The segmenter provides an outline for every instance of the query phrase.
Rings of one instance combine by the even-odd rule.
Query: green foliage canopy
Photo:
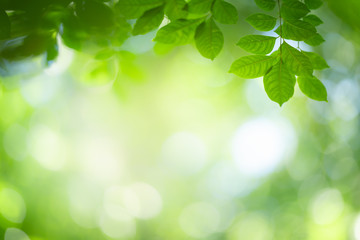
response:
[[[238,12],[235,6],[224,0],[115,0],[37,0],[30,3],[25,0],[11,0],[1,2],[0,9],[0,24],[1,56],[0,61],[16,61],[40,55],[46,55],[46,65],[51,64],[56,58],[58,54],[58,35],[62,38],[63,42],[69,47],[79,51],[88,51],[95,55],[97,59],[106,58],[104,51],[113,53],[121,50],[120,46],[132,35],[141,35],[158,29],[154,41],[161,44],[172,45],[184,45],[195,41],[195,45],[202,56],[212,60],[218,56],[224,45],[224,35],[222,31],[222,24],[236,24],[238,20]],[[246,51],[257,55],[242,57],[235,61],[230,68],[230,72],[235,74],[242,78],[253,78],[264,77],[265,90],[270,99],[281,105],[292,97],[294,85],[293,80],[295,76],[301,77],[301,89],[306,95],[315,100],[326,101],[326,91],[324,85],[313,75],[313,70],[319,70],[329,67],[324,59],[316,53],[303,51],[290,45],[286,40],[302,41],[311,46],[317,46],[324,42],[323,37],[317,32],[316,27],[323,23],[319,17],[311,13],[311,10],[319,8],[322,4],[321,0],[307,0],[303,2],[298,0],[255,0],[256,5],[262,10],[274,12],[276,5],[278,9],[276,16],[266,13],[254,13],[247,17],[246,21],[258,31],[264,31],[264,34],[253,34],[242,37],[237,44]],[[277,40],[280,44],[279,50],[273,53]],[[274,38],[273,31],[279,36]]]

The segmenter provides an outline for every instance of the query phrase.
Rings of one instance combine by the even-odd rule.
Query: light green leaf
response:
[[[318,34],[316,34],[309,38],[304,41],[307,44],[311,46],[317,46],[321,44],[325,41],[321,35],[317,33]]]
[[[310,11],[306,6],[306,5],[298,1],[285,1],[281,6],[281,15],[283,18],[290,19],[298,19],[303,17],[309,13]]]
[[[287,101],[293,96],[294,92],[294,88],[296,81],[295,77],[285,66],[280,60],[278,63],[273,66],[269,72],[265,75],[263,79],[264,85],[265,90],[268,96],[272,101],[277,102],[280,106]]]
[[[213,15],[214,19],[220,23],[225,24],[236,24],[238,19],[238,16],[237,9],[231,4],[222,0],[215,0],[215,2],[214,2],[211,10]]]
[[[306,6],[310,9],[316,9],[322,6],[323,2],[322,0],[305,0],[305,2]]]
[[[133,19],[138,18],[146,11],[155,8],[164,4],[166,0],[119,0],[116,5],[118,12],[126,18],[129,19]]]
[[[223,35],[221,31],[215,23],[211,17],[210,19],[206,21],[199,25],[196,31],[195,38],[196,47],[201,54],[203,56],[212,60],[219,54],[222,48],[224,43],[224,39]]]
[[[185,0],[167,0],[167,3],[165,9],[165,13],[168,18],[172,21],[181,18],[186,18],[187,14],[188,14],[186,10],[185,9],[186,4]]]
[[[270,53],[273,49],[276,41],[276,38],[262,35],[249,35],[241,38],[237,44],[239,46],[245,50],[252,53],[259,54],[266,54]]]
[[[309,52],[303,51],[301,52],[306,55],[309,59],[311,62],[314,69],[319,70],[325,69],[329,67],[327,63],[319,54],[313,52]]]
[[[276,4],[275,0],[255,0],[256,5],[260,8],[264,10],[269,11],[273,10],[275,8]]]
[[[259,13],[251,15],[247,18],[246,19],[247,22],[256,29],[262,31],[269,31],[271,30],[275,27],[277,19],[276,18],[269,15]]]
[[[5,39],[9,37],[10,37],[10,30],[11,26],[9,18],[5,11],[0,9],[0,39]]]
[[[279,27],[275,32],[279,34],[281,36],[286,39],[289,39],[297,41],[302,41],[308,39],[316,34],[316,30],[314,26],[309,23],[300,20],[290,19],[284,19],[284,21],[282,25],[282,28]]]
[[[284,63],[289,70],[298,76],[307,75],[312,75],[313,71],[313,67],[308,57],[301,52],[296,49],[285,42],[281,45],[282,57]]]
[[[154,40],[155,41],[167,44],[182,45],[189,43],[193,38],[194,36],[196,27],[203,21],[203,18],[199,19],[188,19],[190,20],[183,19],[179,19],[171,22],[165,26],[160,29],[159,30]]]
[[[210,10],[213,0],[191,0],[188,4],[188,10],[190,13],[199,14],[204,14],[210,11]]]
[[[319,101],[327,101],[327,92],[325,87],[319,79],[313,76],[299,76],[297,79],[298,84],[301,91],[307,96],[312,99]]]
[[[163,6],[161,6],[147,11],[138,19],[137,20],[134,26],[133,32],[133,35],[136,35],[145,34],[159,27],[164,17],[164,13]]]
[[[275,55],[273,56],[255,55],[252,55],[248,56],[242,57],[233,62],[233,65],[232,63],[229,73],[233,73],[242,78],[255,78],[259,77],[264,76],[269,69],[278,61],[279,57]]]
[[[303,21],[307,22],[313,25],[313,26],[317,26],[322,24],[323,22],[320,18],[315,15],[311,14],[308,15],[304,17],[303,16]]]

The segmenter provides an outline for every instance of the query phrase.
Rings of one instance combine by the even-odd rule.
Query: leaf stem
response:
[[[280,60],[282,63],[282,50],[281,46],[283,41],[282,34],[282,21],[281,10],[280,0],[277,0],[279,12],[279,16],[280,28],[280,33],[281,35],[279,36],[280,38]]]

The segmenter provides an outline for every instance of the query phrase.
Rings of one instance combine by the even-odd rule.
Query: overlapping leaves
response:
[[[251,26],[260,31],[271,31],[278,22],[280,24],[274,32],[278,34],[278,38],[272,36],[260,35],[250,35],[242,37],[236,45],[251,53],[258,54],[239,58],[231,66],[229,71],[243,78],[252,78],[263,77],[265,90],[270,99],[280,104],[280,106],[287,101],[293,96],[296,79],[302,92],[310,98],[320,101],[327,101],[327,94],[324,86],[319,79],[312,75],[315,70],[320,70],[328,67],[326,61],[319,55],[315,53],[302,51],[286,42],[285,39],[297,41],[302,41],[311,46],[316,46],[321,44],[324,40],[321,35],[317,32],[316,27],[323,23],[320,18],[313,14],[309,14],[311,9],[318,8],[321,4],[321,0],[308,0],[304,3],[297,0],[276,1],[281,2],[279,14],[278,18],[262,13],[257,13],[250,16],[246,19]],[[276,4],[274,0],[255,0],[255,3],[263,10],[269,11],[274,9]],[[281,42],[279,49],[274,51],[274,47],[277,39]]]

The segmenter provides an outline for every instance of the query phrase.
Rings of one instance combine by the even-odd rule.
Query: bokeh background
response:
[[[297,87],[294,97],[281,108],[267,98],[261,79],[246,80],[227,73],[230,65],[238,57],[248,54],[234,45],[241,36],[255,31],[243,20],[257,10],[253,1],[232,1],[239,10],[240,18],[236,26],[220,25],[225,34],[226,45],[219,57],[212,61],[205,59],[190,45],[174,48],[152,43],[155,32],[130,38],[123,45],[117,56],[98,61],[92,54],[76,52],[60,44],[60,57],[48,68],[43,68],[43,56],[20,62],[4,62],[10,71],[1,73],[0,115],[0,238],[7,240],[129,239],[144,240],[184,240],[188,239],[227,240],[313,239],[340,240],[347,239],[360,240],[360,142],[359,137],[360,85],[359,18],[354,9],[360,9],[359,1],[329,1],[316,12],[326,23],[318,28],[327,42],[313,50],[324,56],[331,68],[317,73],[328,89],[328,102],[316,102],[305,97]]]

